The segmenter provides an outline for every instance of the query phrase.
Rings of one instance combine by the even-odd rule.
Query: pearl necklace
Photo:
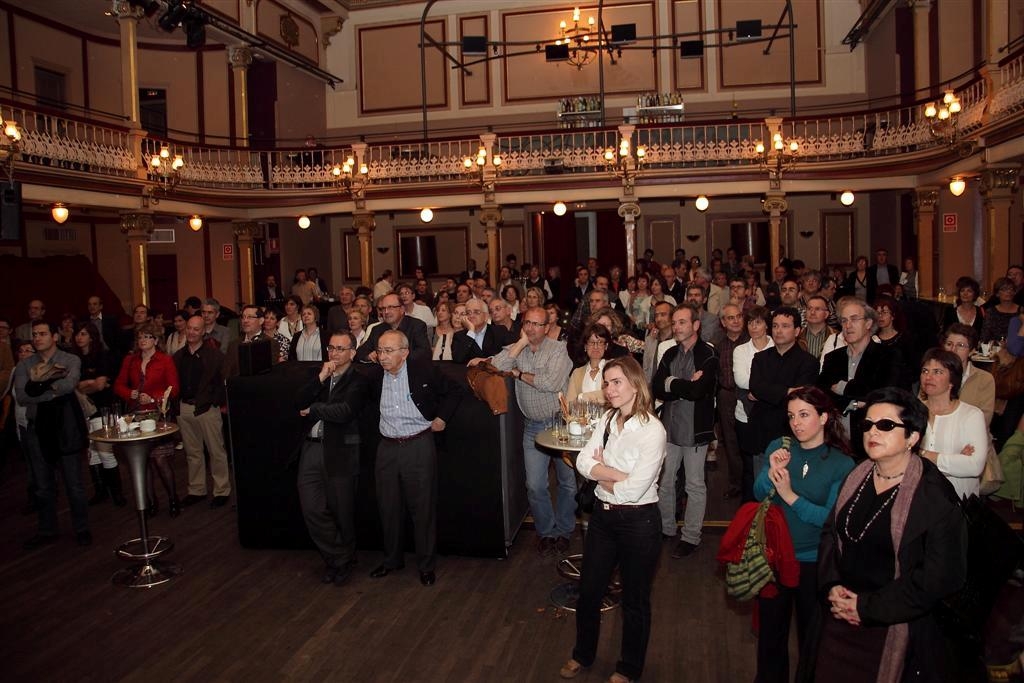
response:
[[[893,502],[902,484],[898,484],[892,488],[889,497],[883,502],[861,530],[860,534],[854,537],[850,531],[849,526],[852,513],[858,502],[862,493],[871,478],[870,476],[865,478],[857,490],[851,504],[847,509],[844,522],[844,533],[849,540],[853,543],[860,542],[864,537],[869,529],[882,512]]]

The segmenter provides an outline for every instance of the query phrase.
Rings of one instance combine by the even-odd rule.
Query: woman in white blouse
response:
[[[348,314],[347,318],[350,331],[355,339],[355,348],[359,348],[368,336],[368,332],[366,328],[366,317],[363,312],[353,308]]]
[[[302,328],[301,311],[303,305],[301,299],[296,296],[289,296],[284,303],[284,311],[285,315],[279,320],[279,332],[288,339],[292,339]]]
[[[583,400],[589,402],[604,402],[602,372],[606,362],[605,357],[607,351],[612,342],[612,336],[608,328],[601,324],[592,324],[584,332],[584,347],[588,360],[586,364],[574,370],[570,376],[566,396],[567,401]]]
[[[660,515],[657,508],[657,481],[666,450],[666,432],[653,412],[653,402],[642,367],[630,355],[608,361],[603,372],[604,395],[610,407],[577,459],[577,469],[582,476],[597,483],[595,504],[585,541],[585,563],[581,572],[580,593],[576,614],[576,641],[571,657],[560,669],[561,678],[573,678],[595,661],[601,622],[601,603],[615,569],[619,568],[622,586],[622,640],[616,670],[607,680],[613,683],[627,683],[640,678],[643,672],[651,624],[651,586],[661,548]]]
[[[314,305],[302,306],[301,313],[302,329],[292,337],[289,355],[290,360],[309,361],[317,361],[326,362],[328,358],[327,348],[329,339],[325,331],[319,327],[319,311]]]
[[[989,450],[990,437],[981,409],[959,400],[963,370],[961,361],[954,353],[933,347],[923,357],[920,377],[922,394],[929,413],[928,426],[921,444],[921,456],[931,460],[953,485],[958,497],[978,495],[980,479]]]
[[[186,322],[189,314],[183,310],[179,310],[174,314],[173,321],[173,330],[167,337],[165,343],[165,351],[168,355],[172,355],[186,344],[185,333]]]
[[[434,339],[432,347],[433,351],[432,356],[433,360],[452,360],[451,351],[451,345],[456,329],[453,325],[454,304],[448,300],[437,305],[434,312],[437,324],[433,331]]]
[[[733,372],[736,385],[737,399],[735,415],[737,440],[739,445],[743,469],[741,481],[742,502],[754,501],[753,493],[754,471],[753,456],[758,449],[752,445],[754,436],[749,429],[747,412],[751,405],[749,394],[749,382],[754,355],[764,349],[773,347],[774,343],[768,332],[771,314],[767,307],[753,306],[745,315],[749,341],[735,348],[733,354]]]

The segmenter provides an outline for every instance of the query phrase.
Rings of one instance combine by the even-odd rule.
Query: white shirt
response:
[[[948,415],[935,416],[931,421],[925,433],[922,445],[923,450],[938,452],[937,466],[952,484],[958,497],[968,496],[979,493],[980,477],[984,468],[989,449],[990,439],[982,411],[976,407],[960,401],[956,409]],[[961,454],[961,450],[968,444],[974,446],[974,453],[970,456]]]
[[[591,375],[589,363],[584,367],[583,378],[581,388],[581,393],[586,393],[595,391],[599,391],[603,389],[603,369],[607,361],[602,358],[599,362],[596,377],[592,378]]]
[[[641,505],[657,502],[657,482],[665,455],[666,447],[666,432],[660,421],[652,415],[645,423],[636,417],[628,418],[620,433],[616,420],[609,421],[609,416],[615,411],[609,411],[601,419],[588,442],[580,452],[576,462],[577,469],[583,477],[594,480],[591,473],[596,463],[593,456],[597,448],[602,446],[606,424],[610,430],[608,440],[603,452],[603,460],[606,465],[627,474],[627,478],[614,484],[612,493],[599,486],[595,489],[597,498],[608,503],[623,505]]]
[[[433,328],[437,326],[436,318],[430,308],[424,305],[418,303],[414,303],[412,312],[406,312],[406,315],[416,318],[424,322],[428,328]]]
[[[314,329],[313,333],[302,332],[299,337],[296,349],[296,358],[300,361],[322,361],[323,357],[323,352],[319,327]]]
[[[733,373],[737,390],[746,393],[749,389],[749,385],[753,358],[756,353],[762,350],[775,347],[771,337],[767,335],[767,345],[762,349],[757,349],[751,340],[735,348],[733,354]],[[742,401],[737,401],[735,416],[738,421],[747,423],[748,419]]]

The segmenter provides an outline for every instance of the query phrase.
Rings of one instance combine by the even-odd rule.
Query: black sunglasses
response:
[[[898,423],[889,419],[882,419],[874,422],[866,418],[860,421],[860,427],[864,433],[871,430],[872,427],[877,427],[878,430],[882,432],[889,432],[898,427],[905,427],[904,423]]]

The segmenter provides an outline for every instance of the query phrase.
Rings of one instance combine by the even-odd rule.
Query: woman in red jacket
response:
[[[115,395],[125,401],[128,411],[133,412],[137,418],[156,416],[165,393],[170,387],[170,398],[176,398],[180,389],[178,374],[172,358],[157,348],[163,330],[154,323],[147,323],[136,330],[136,351],[125,357],[114,386]],[[159,511],[153,474],[159,476],[167,492],[170,517],[177,517],[180,511],[173,471],[169,459],[174,452],[174,442],[170,439],[163,439],[155,443],[150,453],[150,472],[147,515],[154,516]]]

